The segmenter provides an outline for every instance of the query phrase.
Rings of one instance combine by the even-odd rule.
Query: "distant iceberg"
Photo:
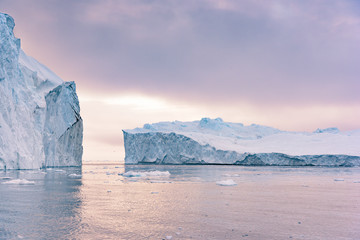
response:
[[[23,52],[20,46],[20,39],[15,38],[13,31],[15,24],[13,18],[6,14],[0,13],[0,107],[0,169],[36,169],[44,167],[81,166],[82,158],[83,123],[80,114],[79,101],[76,92],[75,82],[65,82],[45,66]]]
[[[152,124],[145,124],[143,128],[138,128],[130,130],[123,130],[125,151],[125,164],[230,164],[254,166],[264,166],[269,165],[280,166],[360,166],[360,130],[341,132],[338,128],[319,129],[311,133],[307,132],[296,132],[282,131],[275,128],[253,124],[248,126],[238,123],[225,122],[220,118],[213,119],[204,118],[199,121],[189,122],[163,122]]]

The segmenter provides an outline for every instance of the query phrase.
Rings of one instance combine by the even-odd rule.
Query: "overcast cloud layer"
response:
[[[360,1],[353,0],[303,0],[299,1],[281,0],[250,0],[236,1],[220,0],[144,1],[132,0],[125,1],[109,0],[32,0],[0,0],[0,11],[12,15],[16,21],[15,33],[22,41],[22,46],[27,53],[46,65],[66,81],[73,81],[77,83],[85,124],[85,148],[87,143],[121,145],[121,129],[134,127],[147,122],[166,120],[194,120],[203,116],[222,117],[228,121],[252,122],[269,125],[289,130],[308,130],[317,127],[337,126],[345,130],[360,128]],[[156,100],[150,107],[140,110],[131,104],[124,104],[122,96],[128,96],[139,105]],[[105,97],[120,97],[109,102]],[[107,124],[100,126],[98,121],[102,122]]]
[[[95,88],[105,91],[141,91],[187,99],[192,98],[196,99],[224,101],[246,101],[270,104],[292,104],[333,103],[360,103],[360,73],[360,3],[356,1],[268,1],[216,1],[115,1],[110,0],[94,1],[52,1],[0,0],[1,10],[9,13],[15,17],[18,26],[16,30],[19,36],[26,39],[25,47],[29,54],[51,64],[64,79],[69,76],[88,88]]]

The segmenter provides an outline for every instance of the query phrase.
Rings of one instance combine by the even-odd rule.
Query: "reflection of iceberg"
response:
[[[317,166],[360,166],[360,131],[340,132],[337,128],[319,129],[313,133],[301,132],[288,132],[269,127],[257,125],[244,126],[243,124],[223,122],[220,118],[214,119],[204,118],[200,121],[188,122],[164,122],[153,124],[145,124],[143,128],[138,128],[131,130],[124,130],[125,164],[222,164],[255,165]]]
[[[13,180],[9,180],[20,185],[0,184],[0,203],[1,201],[0,211],[0,239],[18,239],[22,238],[29,239],[73,239],[74,232],[84,228],[79,214],[79,210],[82,204],[81,196],[79,192],[82,182],[80,179],[71,179],[66,176],[69,174],[53,171],[49,171],[45,174],[41,171],[8,171],[0,173],[0,177],[5,175]],[[66,169],[70,174],[77,173],[80,169],[72,169]],[[21,185],[23,183],[27,183],[24,179],[35,184],[27,185]],[[9,181],[3,177],[1,183]],[[7,236],[1,235],[4,231]]]

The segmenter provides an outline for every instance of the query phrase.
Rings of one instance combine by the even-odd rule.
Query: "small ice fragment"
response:
[[[175,232],[176,235],[180,235],[182,233],[178,232]]]
[[[158,194],[160,192],[151,192],[151,194]]]
[[[151,180],[150,183],[173,183],[170,181],[165,181],[155,180]]]
[[[33,181],[29,181],[25,179],[13,179],[15,180],[6,181],[8,182],[4,182],[1,184],[5,184],[20,185],[33,185],[36,183]]]
[[[221,176],[228,177],[240,177],[240,174],[234,174],[236,173],[232,174],[224,174]]]
[[[119,166],[115,166],[115,168],[121,168]]]
[[[73,173],[74,174],[69,174],[68,177],[71,178],[75,179],[79,179],[83,176],[82,175]]]
[[[9,180],[13,178],[10,177],[1,177],[0,180]]]
[[[182,227],[177,227],[179,228],[177,229],[181,231],[182,229]]]
[[[112,190],[107,190],[108,193],[112,192],[110,191]]]
[[[166,239],[168,240],[172,239],[172,236],[168,235],[170,236],[166,236]]]
[[[128,172],[121,174],[125,177],[153,177],[166,176],[170,176],[170,173],[167,171],[156,171],[142,172],[128,171]]]
[[[360,180],[355,180],[357,181],[353,181],[353,183],[360,183]]]
[[[217,181],[216,184],[220,186],[233,186],[237,185],[232,179],[228,179],[228,180]]]
[[[66,172],[64,170],[58,169],[59,170],[55,170],[55,172]]]
[[[334,181],[344,181],[344,179],[342,178],[335,178]]]

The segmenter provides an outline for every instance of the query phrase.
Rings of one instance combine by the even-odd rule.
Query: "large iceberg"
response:
[[[82,152],[83,126],[78,99],[74,82],[65,82],[45,66],[23,52],[20,47],[20,39],[15,38],[13,31],[15,25],[12,17],[6,14],[0,13],[0,130],[0,169],[34,169],[44,167],[81,166]]]
[[[125,150],[125,164],[221,164],[254,165],[301,166],[360,166],[360,130],[341,132],[338,128],[318,129],[312,133],[306,132],[291,132],[254,124],[246,126],[240,123],[228,123],[219,118],[215,119],[204,118],[199,121],[189,122],[163,122],[152,124],[145,124],[143,128],[138,128],[131,130],[123,130]]]

